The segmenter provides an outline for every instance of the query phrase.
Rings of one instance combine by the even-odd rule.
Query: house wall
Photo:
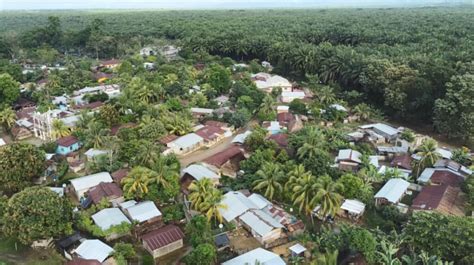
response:
[[[59,145],[58,146],[56,150],[56,153],[62,155],[66,155],[72,152],[77,151],[80,147],[79,143],[76,143],[68,147],[63,146]]]

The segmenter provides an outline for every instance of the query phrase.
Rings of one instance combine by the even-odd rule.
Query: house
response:
[[[198,118],[200,118],[212,115],[214,111],[213,109],[205,108],[200,108],[194,107],[190,109],[191,113],[192,113],[193,117]]]
[[[405,169],[406,170],[410,170],[411,172],[412,168],[413,158],[409,155],[408,154],[404,154],[404,155],[395,156],[391,162],[391,164],[390,165],[395,168]]]
[[[113,69],[117,67],[121,64],[121,61],[117,59],[112,59],[108,60],[104,60],[100,62],[99,67],[102,68]]]
[[[80,142],[75,136],[71,135],[69,136],[63,137],[56,140],[57,145],[56,152],[57,154],[62,155],[66,155],[72,152],[74,152],[80,149]]]
[[[347,112],[348,112],[347,108],[339,104],[333,104],[329,105],[329,107],[338,111]]]
[[[192,164],[182,170],[181,183],[184,188],[188,188],[192,181],[200,181],[201,179],[208,178],[216,185],[219,184],[220,176],[220,175],[215,172],[205,165],[201,164]]]
[[[281,101],[284,103],[289,103],[296,99],[300,99],[301,100],[305,98],[305,92],[303,91],[283,91],[281,94]]]
[[[85,169],[85,161],[80,159],[76,159],[78,160],[73,160],[67,161],[70,169],[71,170],[75,173],[77,173]]]
[[[376,147],[378,155],[383,155],[390,156],[395,155],[406,154],[408,151],[408,147],[404,146],[378,146]]]
[[[162,48],[160,51],[161,55],[162,55],[168,60],[173,60],[177,58],[179,53],[180,49],[179,47],[176,47],[172,45],[167,45],[163,47]]]
[[[237,175],[237,173],[240,169],[240,162],[245,159],[244,150],[237,146],[233,146],[223,151],[218,153],[217,153],[205,159],[203,162],[208,165],[216,169],[212,171],[218,172],[223,175],[235,178]]]
[[[74,91],[73,93],[74,97],[71,99],[77,104],[83,104],[85,103],[83,97],[86,95],[92,95],[96,94],[105,93],[110,98],[114,98],[118,97],[121,93],[121,90],[119,85],[115,84],[112,84],[108,85],[103,85],[92,87],[86,87],[79,90]]]
[[[123,178],[125,178],[128,174],[130,170],[125,168],[122,168],[112,173],[111,176],[114,182],[120,185]]]
[[[289,106],[281,105],[279,106],[277,106],[277,114],[284,113],[288,113],[289,111]]]
[[[144,57],[153,56],[157,55],[157,49],[153,47],[145,47],[140,50],[140,55]]]
[[[438,159],[433,166],[434,168],[445,169],[449,169],[455,172],[464,176],[465,177],[467,177],[473,174],[472,170],[456,162],[449,159]]]
[[[232,135],[232,131],[234,130],[234,127],[229,125],[228,123],[213,120],[209,120],[204,123],[205,126],[211,126],[219,128],[227,132],[225,134],[226,138],[227,137]]]
[[[391,204],[395,204],[399,203],[407,191],[410,183],[404,180],[399,178],[391,179],[374,195],[376,205]]]
[[[105,150],[101,150],[92,148],[88,150],[83,154],[88,158],[86,159],[90,162],[91,162],[95,161],[96,157],[100,156],[107,155],[109,152]]]
[[[381,123],[374,123],[376,124],[371,124],[365,125],[358,127],[366,131],[370,131],[378,135],[382,136],[385,140],[387,142],[391,142],[396,140],[399,134],[400,133],[398,129],[394,128],[391,126]]]
[[[443,148],[438,148],[437,147],[436,152],[440,154],[442,158],[447,159],[451,159],[452,157],[452,152],[450,150]]]
[[[26,128],[22,126],[14,126],[11,130],[12,135],[14,139],[18,141],[23,140],[29,138],[33,136],[32,132]]]
[[[343,150],[339,150],[338,156],[336,157],[335,161],[338,165],[339,170],[350,171],[357,171],[359,167],[359,165],[362,161],[361,160],[362,155],[360,152],[350,149],[341,149]]]
[[[281,239],[285,237],[285,233],[289,236],[295,236],[304,232],[304,224],[294,216],[288,213],[283,209],[273,204],[261,195],[255,193],[248,196],[241,192],[230,191],[224,195],[222,203],[228,206],[226,209],[218,209],[226,222],[242,226],[250,232],[254,237],[258,241],[263,245],[268,247],[273,245]]]
[[[89,189],[87,193],[87,197],[91,199],[93,203],[97,205],[98,204],[104,199],[108,201],[110,203],[115,207],[120,203],[124,201],[124,198],[123,193],[119,185],[113,182],[109,183],[106,183],[102,182],[97,185]]]
[[[110,183],[113,182],[112,178],[108,172],[102,172],[94,174],[77,178],[70,180],[73,190],[76,194],[76,196],[78,199],[82,198],[87,191],[91,188],[96,186],[102,182],[106,183]]]
[[[100,101],[95,101],[97,102],[93,102],[85,104],[81,104],[73,106],[73,109],[76,110],[96,110],[103,106],[104,104],[104,103]]]
[[[340,215],[353,219],[359,219],[363,214],[365,210],[365,204],[358,200],[352,199],[345,199],[343,203],[340,208],[342,211],[339,212],[339,216]]]
[[[168,149],[163,153],[173,153],[179,155],[186,154],[194,151],[198,149],[204,145],[205,139],[195,133],[191,133],[186,135],[179,137],[172,141],[168,143],[167,144]]]
[[[278,255],[270,251],[266,250],[262,248],[257,248],[225,262],[222,263],[222,265],[240,265],[247,264],[251,265],[251,264],[274,265],[286,265],[285,261]]]
[[[280,148],[284,149],[288,149],[288,139],[289,135],[284,133],[280,133],[278,134],[274,134],[270,135],[267,139],[275,142]]]
[[[285,126],[288,126],[289,123],[295,120],[295,115],[292,114],[288,112],[282,112],[277,114],[277,121],[281,124]]]
[[[251,131],[248,130],[244,132],[245,133],[238,134],[233,138],[232,143],[240,145],[243,145],[245,143],[245,139],[251,134]]]
[[[266,73],[258,73],[251,76],[257,88],[265,92],[270,93],[272,92],[274,88],[281,88],[282,90],[283,91],[288,92],[292,91],[292,84],[286,79],[282,77],[277,75],[273,75]]]
[[[262,123],[262,127],[266,129],[267,129],[268,133],[271,134],[277,134],[281,132],[285,128],[277,121],[265,121]]]
[[[398,168],[394,168],[389,166],[382,165],[382,166],[378,168],[378,172],[380,175],[391,174],[391,175],[395,174],[399,174],[399,176],[405,179],[408,179],[410,176],[412,172],[411,170],[407,170]]]
[[[102,231],[106,231],[112,227],[115,226],[123,224],[121,223],[126,223],[131,224],[130,220],[125,216],[119,208],[105,208],[94,214],[90,217],[94,220],[94,222]]]
[[[154,202],[150,201],[144,201],[137,203],[134,201],[129,201],[128,203],[120,205],[124,211],[130,219],[137,222],[141,224],[146,223],[153,223],[161,221],[162,217],[162,214],[156,206]]]
[[[464,202],[461,195],[461,191],[459,187],[454,187],[447,185],[434,185],[430,186],[424,186],[420,192],[415,198],[410,208],[414,211],[431,211],[450,215],[461,216],[465,216],[464,206],[463,208]]]
[[[218,127],[206,125],[195,132],[195,134],[203,138],[204,140],[204,146],[209,147],[213,146],[214,145],[225,138],[227,134],[226,135],[226,131]]]
[[[183,240],[185,236],[183,232],[177,226],[173,225],[168,225],[161,228],[154,230],[143,235],[141,237],[143,248],[145,248],[155,259],[180,249],[184,246]]]
[[[80,258],[85,259],[96,260],[100,262],[101,263],[105,261],[113,252],[115,250],[109,246],[101,241],[97,239],[94,239],[90,240],[86,240],[81,243],[78,248],[77,248],[72,252],[75,254]]]
[[[72,112],[60,109],[52,109],[54,110],[49,110],[43,113],[36,112],[32,113],[33,129],[35,136],[43,140],[56,140],[52,134],[52,125],[55,120],[59,120],[63,122],[65,126],[70,128],[74,128],[79,120],[80,116],[76,115]]]
[[[465,179],[463,175],[448,168],[425,168],[417,180],[418,183],[423,184],[431,183],[433,185],[448,185],[457,187],[461,185],[461,184]]]

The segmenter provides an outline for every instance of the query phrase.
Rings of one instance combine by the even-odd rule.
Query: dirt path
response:
[[[181,163],[182,168],[183,168],[193,163],[202,161],[203,160],[215,154],[225,150],[231,146],[232,145],[232,141],[235,135],[226,138],[221,141],[215,145],[207,149],[205,149],[199,150],[187,155],[180,157],[179,159]]]

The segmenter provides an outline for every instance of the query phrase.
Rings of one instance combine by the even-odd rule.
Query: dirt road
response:
[[[203,160],[215,154],[225,150],[231,146],[232,145],[231,141],[233,140],[234,136],[234,135],[231,136],[226,138],[215,145],[209,148],[196,151],[187,155],[180,157],[179,159],[181,163],[181,167],[183,168],[193,163],[202,161]]]

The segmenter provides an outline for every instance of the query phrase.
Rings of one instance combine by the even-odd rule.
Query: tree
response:
[[[316,185],[317,191],[314,197],[311,202],[314,205],[320,205],[321,207],[319,211],[319,214],[324,217],[328,215],[334,216],[339,209],[342,203],[342,197],[339,193],[343,188],[341,184],[333,182],[329,176],[323,176],[318,179]]]
[[[88,124],[88,128],[85,131],[86,146],[92,147],[97,149],[98,148],[102,148],[106,142],[110,130],[106,128],[105,127],[104,125],[97,121],[93,121]]]
[[[198,207],[200,208],[202,212],[204,212],[208,220],[209,221],[214,220],[220,223],[223,223],[223,218],[221,214],[220,213],[221,210],[225,210],[229,207],[227,205],[222,203],[223,198],[224,198],[222,193],[221,191],[216,189],[212,189],[210,193],[208,194],[206,200]]]
[[[453,150],[451,159],[456,162],[466,166],[471,164],[470,150],[469,149],[465,147],[460,147],[462,148],[455,149]]]
[[[0,123],[6,131],[10,131],[13,126],[15,125],[16,119],[16,115],[12,108],[6,108],[1,111],[0,112]]]
[[[341,193],[344,197],[349,199],[354,198],[359,199],[365,201],[369,201],[372,197],[373,192],[370,184],[365,182],[359,177],[352,174],[345,174],[336,181],[343,187]]]
[[[144,167],[134,167],[130,172],[122,181],[123,189],[125,194],[127,198],[138,198],[136,199],[143,198],[149,191],[149,184],[151,180],[155,177],[156,173],[149,169]]]
[[[474,74],[461,75],[453,76],[450,81],[446,85],[446,94],[444,98],[437,99],[435,103],[434,116],[434,125],[439,131],[446,134],[450,137],[456,137],[466,139],[472,138],[474,135]]]
[[[0,74],[0,109],[4,109],[4,108],[8,107],[19,98],[20,94],[20,90],[19,88],[20,84],[12,78],[9,74],[3,73],[4,74]]]
[[[109,104],[106,104],[100,108],[98,115],[99,119],[109,126],[112,126],[118,124],[119,120],[119,113],[115,107],[113,105]]]
[[[52,123],[51,136],[54,139],[56,139],[67,136],[71,134],[71,130],[65,125],[63,121],[58,119],[54,119]]]
[[[258,116],[259,120],[264,121],[271,121],[275,119],[276,117],[276,112],[274,108],[274,101],[272,97],[270,95],[266,95],[263,100],[260,106],[259,113],[258,111]]]
[[[188,236],[189,241],[194,248],[202,244],[208,243],[211,244],[213,243],[213,237],[210,224],[205,217],[201,215],[197,215],[192,218],[187,224],[185,228],[185,231]]]
[[[409,129],[406,129],[402,131],[400,138],[407,141],[407,142],[412,143],[415,139],[415,135],[413,131]]]
[[[128,243],[116,243],[113,248],[114,249],[113,256],[116,260],[118,264],[119,265],[124,265],[128,264],[126,260],[129,259],[134,258],[136,255],[135,249],[134,249],[132,244]]]
[[[190,184],[189,189],[190,193],[188,198],[191,203],[191,207],[195,209],[198,209],[199,205],[201,205],[207,198],[208,194],[212,191],[213,188],[213,184],[210,178],[203,178],[203,179],[196,181],[194,181]]]
[[[265,162],[262,166],[262,168],[255,173],[260,179],[255,180],[253,184],[255,190],[264,190],[264,195],[271,200],[273,199],[275,194],[279,194],[283,191],[283,187],[282,183],[284,178],[284,174],[282,170],[279,165],[271,162]]]
[[[402,264],[398,258],[397,259],[396,255],[399,250],[399,248],[394,244],[390,242],[383,240],[380,242],[381,250],[376,252],[379,258],[379,262],[382,264],[393,265],[400,265]]]
[[[57,194],[46,187],[30,187],[16,194],[11,197],[5,210],[4,217],[3,232],[8,236],[14,237],[24,244],[29,244],[36,240],[45,239],[71,233],[72,231],[72,206],[67,199],[59,197]]]
[[[217,252],[214,245],[213,244],[205,243],[206,244],[201,244],[199,245],[188,254],[185,258],[185,263],[191,265],[210,265],[215,264],[215,261],[217,257]]]
[[[34,178],[40,176],[45,168],[45,153],[33,145],[21,143],[14,143],[0,148],[0,190],[7,194],[11,194],[16,192],[31,184]]]
[[[424,140],[423,141],[421,145],[418,149],[417,155],[421,157],[420,158],[419,160],[415,162],[415,176],[419,176],[425,168],[432,167],[441,156],[437,151],[437,143],[434,139],[429,138]]]
[[[288,192],[292,194],[291,198],[294,204],[298,207],[300,212],[310,214],[314,208],[315,205],[311,202],[314,197],[317,190],[316,182],[316,178],[312,176],[310,172],[305,171],[303,166],[299,165],[290,173],[290,177],[287,183],[287,188]]]
[[[355,114],[359,117],[361,121],[367,121],[371,119],[372,117],[373,112],[372,108],[368,105],[364,103],[359,103],[361,104],[356,105],[353,110]]]
[[[289,105],[289,110],[294,113],[297,114],[299,114],[306,115],[307,113],[306,105],[299,99],[294,99]]]
[[[431,255],[435,255],[446,260],[454,261],[457,264],[472,264],[474,258],[471,250],[474,249],[474,220],[469,218],[443,215],[437,213],[425,212],[415,212],[403,230],[403,235],[405,242],[418,251],[424,251]]]
[[[339,256],[338,250],[336,250],[332,252],[327,252],[323,254],[319,254],[317,257],[316,261],[314,261],[310,264],[315,265],[337,265],[338,256]]]

